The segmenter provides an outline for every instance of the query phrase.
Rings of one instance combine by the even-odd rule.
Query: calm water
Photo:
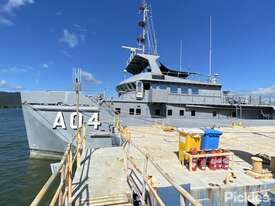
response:
[[[43,185],[49,176],[51,172],[50,173],[49,161],[29,159],[28,144],[24,124],[22,110],[20,109],[0,109],[0,205],[6,205],[19,206],[29,205],[35,195]]]

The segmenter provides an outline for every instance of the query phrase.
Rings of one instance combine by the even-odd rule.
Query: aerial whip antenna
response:
[[[209,79],[211,82],[212,72],[212,16],[210,16],[210,23],[209,27],[210,25],[209,32],[210,32],[209,39]]]
[[[182,40],[180,40],[180,71],[182,71]]]

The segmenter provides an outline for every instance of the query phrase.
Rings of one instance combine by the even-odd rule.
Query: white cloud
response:
[[[33,4],[34,2],[34,0],[8,0],[8,1],[5,5],[4,3],[3,10],[3,11],[7,13],[12,14],[14,10],[19,8],[27,4]]]
[[[46,68],[45,69],[49,67],[49,65],[45,63],[43,65],[42,63],[42,68]]]
[[[0,80],[0,88],[6,88],[7,86],[7,82],[4,80]]]
[[[66,29],[63,30],[63,35],[59,40],[59,42],[67,43],[69,47],[73,48],[77,46],[79,42],[77,35],[71,32]]]
[[[25,73],[29,71],[30,70],[32,70],[32,67],[30,66],[14,66],[10,67],[0,68],[0,72],[9,73],[7,72],[20,73]]]
[[[270,87],[263,88],[259,88],[255,90],[250,92],[252,96],[253,95],[266,96],[275,96],[275,84]]]
[[[75,24],[72,25],[77,28],[81,28],[81,26],[80,25],[75,23]]]
[[[15,90],[19,90],[23,89],[23,87],[19,85],[14,85],[9,83],[5,80],[0,80],[0,89],[8,89]]]
[[[62,50],[61,53],[63,53],[66,57],[71,58],[72,56],[68,51]]]
[[[88,31],[88,28],[87,30],[84,26],[83,28],[80,24],[75,24],[77,23],[73,24],[74,29],[82,33],[84,33]]]
[[[81,34],[80,37],[81,41],[85,41],[86,40],[86,36],[83,34]]]
[[[4,5],[0,5],[0,24],[7,26],[13,26],[15,25],[13,21],[10,18],[14,16],[14,10],[18,9],[23,6],[27,4],[33,4],[34,2],[34,0],[8,0]]]
[[[81,77],[86,81],[90,82],[94,84],[100,84],[103,82],[101,81],[96,79],[93,74],[83,70],[81,70]]]
[[[62,16],[63,14],[63,12],[59,11],[57,12],[56,13],[57,16]]]
[[[0,24],[7,26],[14,26],[15,24],[10,20],[2,16],[0,16]]]

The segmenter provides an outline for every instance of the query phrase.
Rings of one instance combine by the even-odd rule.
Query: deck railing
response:
[[[53,185],[53,183],[59,176],[59,185],[53,196],[49,205],[51,206],[58,205],[58,206],[67,205],[71,202],[72,194],[72,189],[73,169],[75,162],[77,168],[79,168],[81,159],[80,158],[84,147],[86,142],[86,126],[84,125],[80,128],[79,128],[76,134],[72,140],[68,145],[60,163],[57,170],[52,174],[39,192],[36,196],[34,200],[32,201],[31,206],[37,206],[41,203],[45,196]],[[76,147],[73,146],[76,140]]]
[[[126,171],[130,170],[129,169],[133,170],[141,175],[142,179],[142,189],[139,193],[140,197],[141,200],[143,205],[146,205],[146,189],[150,190],[149,191],[154,197],[157,202],[160,206],[165,206],[165,204],[150,181],[149,180],[150,178],[147,173],[148,163],[150,162],[154,167],[166,180],[172,186],[176,189],[183,198],[188,200],[192,205],[197,206],[201,206],[200,202],[197,200],[187,191],[181,186],[177,184],[169,174],[163,169],[160,166],[147,152],[142,149],[132,141],[131,140],[131,134],[128,128],[123,126],[119,118],[119,116],[115,116],[115,126],[118,132],[120,133],[121,137],[124,141],[124,146],[123,144],[124,152],[124,163]],[[139,152],[143,155],[145,160],[144,163],[143,171],[140,170],[129,156],[130,147],[133,147]],[[133,166],[131,167],[129,166],[129,162]]]

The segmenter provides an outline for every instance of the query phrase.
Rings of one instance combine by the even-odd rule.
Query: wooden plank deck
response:
[[[132,205],[131,202],[131,191],[126,181],[127,175],[124,169],[122,147],[113,147],[111,148],[102,148],[94,150],[90,149],[87,149],[83,152],[81,166],[76,172],[73,182],[73,201],[75,205],[97,205],[95,206],[104,205],[123,205],[128,206]]]

